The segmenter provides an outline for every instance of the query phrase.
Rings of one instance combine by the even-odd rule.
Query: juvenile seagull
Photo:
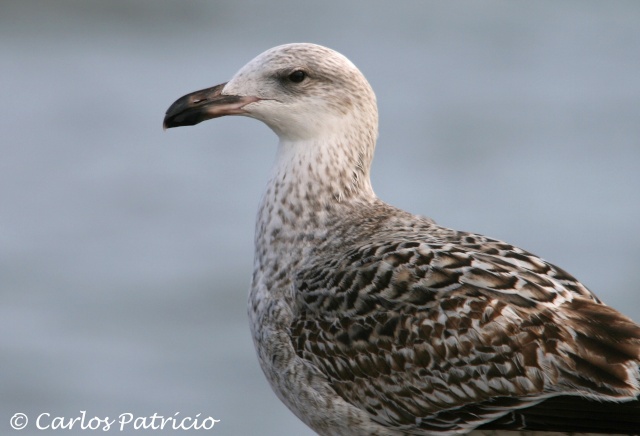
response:
[[[364,76],[347,58],[327,48],[311,44],[289,44],[270,49],[247,64],[229,82],[183,96],[166,111],[164,128],[191,125],[225,115],[245,115],[266,123],[280,138],[276,162],[258,211],[255,240],[255,261],[248,308],[251,330],[261,367],[278,397],[307,425],[322,435],[410,435],[499,434],[528,434],[532,432],[640,434],[640,326],[605,304],[567,272],[517,247],[485,236],[449,229],[391,206],[376,198],[370,183],[370,167],[377,138],[378,116],[375,95]]]

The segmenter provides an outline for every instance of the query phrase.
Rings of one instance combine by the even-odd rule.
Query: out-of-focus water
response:
[[[73,418],[85,410],[88,417],[173,415],[220,419],[210,434],[227,435],[312,434],[274,396],[260,372],[249,335],[245,307],[253,254],[252,242],[255,211],[275,150],[276,136],[253,119],[229,118],[164,133],[161,128],[164,111],[178,96],[228,80],[243,64],[265,49],[286,42],[315,41],[343,52],[361,68],[378,94],[382,131],[374,165],[374,189],[388,203],[434,218],[443,225],[482,233],[517,244],[569,270],[610,304],[640,322],[640,55],[640,2],[458,2],[252,1],[216,2],[173,0],[41,1],[0,3],[1,114],[0,173],[0,429],[10,435],[9,417],[24,411],[31,420],[21,435],[48,434],[34,427],[38,414]],[[76,427],[66,434],[87,434]]]

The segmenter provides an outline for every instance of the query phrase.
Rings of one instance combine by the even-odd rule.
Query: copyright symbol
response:
[[[12,417],[10,421],[10,424],[12,428],[16,430],[20,430],[24,429],[27,425],[28,421],[28,418],[26,414],[22,413],[15,413]]]

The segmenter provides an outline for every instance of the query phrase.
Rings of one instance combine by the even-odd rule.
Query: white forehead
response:
[[[287,68],[309,68],[313,70],[319,69],[336,72],[341,71],[358,71],[357,67],[348,59],[340,53],[325,47],[316,44],[306,43],[292,43],[275,47],[268,50],[259,55],[247,64],[239,71],[237,75],[242,75],[266,70],[270,71]]]

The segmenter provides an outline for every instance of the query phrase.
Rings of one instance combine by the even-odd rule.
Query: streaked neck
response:
[[[358,204],[374,202],[376,198],[370,183],[370,155],[359,151],[355,148],[345,148],[324,138],[323,141],[311,140],[290,142],[284,141],[280,143],[275,164],[258,212],[255,237],[257,260],[261,261],[261,254],[272,250],[281,255],[297,255],[293,253],[283,253],[285,245],[297,249],[307,244],[290,244],[302,238],[309,242],[326,236],[327,226],[339,216],[347,216],[339,210],[354,207]]]

